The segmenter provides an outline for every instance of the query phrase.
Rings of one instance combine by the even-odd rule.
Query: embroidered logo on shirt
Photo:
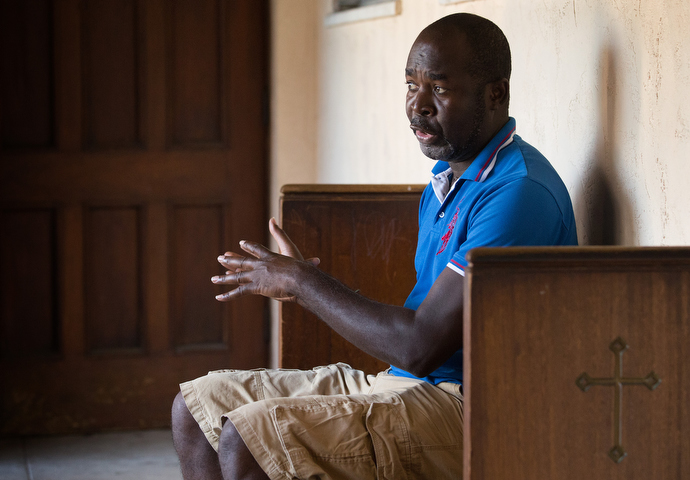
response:
[[[442,240],[442,245],[440,249],[436,254],[437,255],[441,254],[445,250],[450,239],[452,235],[458,217],[459,211],[459,206],[457,206],[455,213],[453,217],[449,223],[447,232],[443,235]]]

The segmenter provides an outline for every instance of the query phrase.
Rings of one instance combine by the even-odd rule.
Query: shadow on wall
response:
[[[581,224],[580,243],[587,245],[613,245],[634,244],[637,237],[634,222],[631,203],[625,190],[619,179],[618,168],[626,168],[621,163],[619,156],[619,141],[616,123],[620,109],[618,99],[616,72],[618,71],[615,52],[610,46],[602,51],[600,64],[599,99],[599,122],[598,139],[582,181],[583,188],[580,195],[574,202],[577,211],[585,211],[585,218]]]

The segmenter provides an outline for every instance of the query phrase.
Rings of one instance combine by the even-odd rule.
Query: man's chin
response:
[[[444,161],[447,159],[452,158],[453,154],[452,150],[450,149],[448,145],[441,146],[431,145],[427,145],[420,143],[420,148],[423,154],[429,158],[433,160],[440,160]]]
[[[475,159],[481,149],[473,145],[466,145],[461,149],[454,148],[448,144],[442,146],[436,145],[425,145],[420,143],[420,147],[423,154],[429,158],[436,161],[444,161],[449,163],[460,162],[460,163]]]

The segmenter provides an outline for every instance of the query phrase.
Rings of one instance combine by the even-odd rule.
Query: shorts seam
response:
[[[396,399],[397,403],[382,403],[379,405],[385,405],[389,414],[396,417],[403,439],[404,451],[399,453],[405,457],[400,459],[403,466],[403,469],[410,470],[413,464],[413,449],[412,440],[408,426],[403,417],[397,408],[393,408],[393,405],[405,405],[401,397],[397,392],[393,392],[392,397]],[[374,446],[374,452],[377,453],[376,443],[372,442]],[[370,430],[370,435],[374,441],[373,433]]]
[[[310,456],[314,458],[326,460],[339,463],[358,463],[364,460],[369,460],[373,462],[373,455],[369,454],[362,454],[346,456],[335,456],[319,455],[311,454]]]
[[[261,371],[255,371],[253,372],[255,387],[255,391],[256,389],[258,401],[265,400],[265,396],[263,386],[263,382],[261,376]]]
[[[461,450],[464,444],[456,443],[455,444],[437,445],[417,445],[412,447],[413,450],[421,451],[444,450],[452,450],[460,448]]]
[[[194,401],[198,406],[201,413],[204,419],[204,423],[206,428],[204,429],[206,433],[213,435],[213,428],[211,423],[211,419],[209,415],[204,407],[199,400],[199,394],[195,384],[193,382],[191,386],[194,394]]]
[[[199,398],[199,394],[194,381],[191,381],[181,385],[181,391],[185,389],[189,395],[182,394],[188,409],[197,422],[200,428],[210,445],[217,451],[217,445],[220,438],[214,433],[211,419]],[[197,419],[192,410],[196,411],[201,417],[201,422]],[[187,404],[188,400],[191,400],[192,405]],[[215,447],[212,439],[217,443]]]

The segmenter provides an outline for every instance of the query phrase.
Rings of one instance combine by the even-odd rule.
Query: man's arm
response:
[[[426,298],[417,310],[382,304],[359,295],[332,277],[317,269],[312,262],[301,261],[298,257],[279,255],[254,242],[241,242],[241,247],[249,256],[233,254],[219,257],[220,263],[229,269],[228,275],[213,278],[214,283],[238,286],[234,289],[216,298],[226,301],[252,293],[278,299],[294,297],[295,301],[311,311],[347,340],[374,357],[422,377],[428,375],[441,365],[462,346],[463,276],[447,268],[439,276]],[[273,223],[270,229],[281,247],[292,243],[283,230]]]

